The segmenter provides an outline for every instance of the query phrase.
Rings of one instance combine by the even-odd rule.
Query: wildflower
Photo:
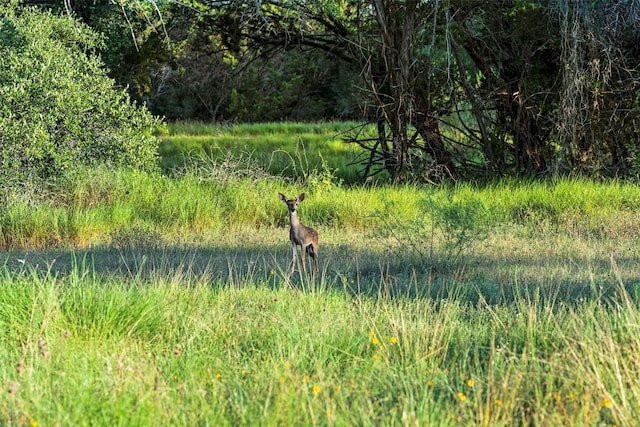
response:
[[[377,337],[373,336],[371,338],[371,343],[375,346],[379,345],[380,342],[379,341]]]
[[[304,377],[303,375],[302,381],[303,383],[307,383],[309,380],[309,376],[305,375]]]
[[[31,427],[36,427],[38,426],[38,422],[35,420],[31,419],[29,423]]]
[[[474,380],[473,379],[469,379],[467,382],[468,387],[473,388],[475,384]]]
[[[502,405],[502,401],[500,399],[496,399],[495,401],[495,405],[497,406],[501,406]]]
[[[432,382],[434,381],[430,380],[427,382],[427,386],[430,387],[432,387],[434,383]]]
[[[604,398],[602,403],[604,407],[608,408],[612,407],[613,403],[610,399],[606,398]]]
[[[374,354],[373,356],[373,360],[376,361],[378,361],[380,358],[378,354]]]
[[[219,372],[216,372],[215,377],[218,379],[220,379],[222,375],[221,372],[217,371]]]
[[[555,394],[554,398],[556,402],[560,402],[561,399],[561,395],[559,394]]]
[[[462,392],[460,392],[458,393],[458,397],[461,401],[465,401],[467,399],[466,395]]]
[[[398,342],[398,340],[395,336],[390,338],[390,342],[393,346],[394,345]]]
[[[282,383],[284,383],[286,379],[284,376],[280,376],[279,378],[279,382]]]
[[[316,395],[320,393],[321,389],[322,388],[318,385],[314,385],[312,389],[313,394]]]

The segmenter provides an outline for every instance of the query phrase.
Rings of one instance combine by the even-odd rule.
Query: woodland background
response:
[[[103,43],[95,50],[103,60],[109,75],[139,103],[168,120],[193,120],[220,122],[351,120],[377,125],[377,137],[364,137],[355,131],[345,139],[364,147],[369,155],[361,161],[364,178],[385,170],[394,180],[488,179],[504,176],[580,174],[595,176],[637,176],[639,166],[640,92],[640,2],[633,0],[429,0],[317,0],[238,1],[200,0],[162,1],[65,0],[61,1],[28,0],[14,4],[35,6],[71,16],[103,36]]]

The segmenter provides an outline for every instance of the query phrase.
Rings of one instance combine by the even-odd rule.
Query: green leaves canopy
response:
[[[116,89],[112,80],[107,78],[100,59],[90,52],[100,44],[100,38],[88,28],[67,18],[24,7],[19,15],[10,10],[4,10],[0,16],[0,90],[0,185],[12,185],[33,181],[51,181],[82,165],[107,164],[114,167],[129,166],[150,169],[156,166],[156,139],[152,133],[158,121],[143,108],[133,105],[124,91]]]

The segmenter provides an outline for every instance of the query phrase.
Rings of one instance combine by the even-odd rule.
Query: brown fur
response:
[[[280,200],[286,204],[288,208],[290,221],[290,239],[292,246],[292,254],[293,254],[291,271],[294,272],[297,256],[297,246],[300,246],[301,260],[303,269],[306,273],[305,253],[309,255],[312,259],[314,269],[314,273],[318,273],[318,232],[313,228],[306,226],[300,222],[297,216],[297,205],[304,200],[306,194],[302,193],[295,199],[289,199],[281,193],[279,193]]]

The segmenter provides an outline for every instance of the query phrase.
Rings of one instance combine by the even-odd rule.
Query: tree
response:
[[[372,32],[358,38],[357,46],[358,58],[364,70],[363,74],[373,97],[376,101],[378,137],[372,148],[360,143],[370,151],[368,168],[378,159],[393,179],[404,179],[403,174],[421,172],[425,178],[431,177],[435,170],[437,179],[442,179],[442,171],[449,177],[457,176],[457,168],[443,142],[435,106],[437,96],[442,94],[431,84],[435,71],[433,57],[435,41],[429,27],[440,11],[439,2],[425,2],[417,0],[398,1],[388,0],[373,0],[372,5],[378,34]],[[390,138],[386,135],[389,128]]]
[[[558,164],[558,169],[563,172],[596,173],[602,175],[622,175],[637,172],[639,164],[640,144],[638,137],[640,133],[640,52],[638,41],[640,37],[640,2],[617,0],[612,1],[585,2],[566,0],[551,10],[560,23],[562,42],[562,61],[563,65],[561,99],[559,104],[558,137],[560,145]]]
[[[169,33],[185,47],[169,69],[183,72],[173,80],[171,87],[206,95],[199,101],[214,119],[225,117],[219,111],[233,112],[236,118],[253,120],[273,119],[274,112],[299,111],[297,102],[308,93],[307,77],[317,63],[338,64],[359,72],[359,80],[348,80],[361,90],[359,106],[365,120],[376,125],[375,137],[356,132],[347,140],[363,147],[368,155],[362,161],[364,177],[385,171],[394,180],[490,179],[506,175],[546,175],[561,173],[631,174],[638,168],[640,54],[638,50],[640,3],[636,0],[593,1],[565,0],[550,3],[537,0],[325,0],[314,2],[303,0],[184,0],[171,4]],[[316,79],[317,94],[328,94],[326,80]],[[327,106],[336,98],[327,98]],[[197,68],[205,62],[208,68]]]
[[[416,0],[400,1],[379,0],[373,1],[334,1],[312,2],[292,0],[283,2],[267,1],[252,3],[237,1],[214,2],[193,0],[189,3],[208,15],[212,33],[226,35],[221,41],[232,52],[252,52],[256,55],[274,57],[276,53],[295,46],[321,51],[346,63],[359,66],[368,91],[363,109],[373,111],[372,115],[378,126],[379,134],[372,146],[367,146],[367,141],[353,140],[369,150],[370,154],[365,173],[375,173],[373,166],[377,165],[398,180],[407,170],[420,167],[414,160],[426,153],[438,167],[442,166],[449,176],[455,175],[455,166],[441,139],[437,121],[431,107],[432,93],[420,99],[415,94],[417,76],[414,72],[417,45],[416,40],[424,41],[426,19],[433,10],[431,3]],[[414,128],[410,136],[409,126]]]
[[[124,91],[114,88],[114,82],[106,77],[102,62],[92,52],[100,42],[99,36],[86,27],[65,17],[29,8],[21,8],[18,13],[12,7],[0,9],[0,55],[3,59],[0,66],[0,130],[0,185],[17,185],[30,181],[41,183],[50,182],[83,165],[107,164],[116,167],[155,168],[157,142],[153,132],[159,122],[144,109],[132,104]]]
[[[458,94],[455,110],[465,130],[466,143],[472,145],[481,157],[484,173],[488,177],[514,174],[518,175],[547,174],[553,161],[553,147],[548,141],[556,127],[554,113],[557,108],[557,77],[560,67],[557,60],[559,53],[557,38],[548,30],[556,25],[537,2],[520,1],[510,2],[484,2],[476,0],[454,1],[448,12],[453,34],[446,38],[457,68],[457,81],[462,93]],[[464,108],[471,106],[471,113],[463,118]]]

